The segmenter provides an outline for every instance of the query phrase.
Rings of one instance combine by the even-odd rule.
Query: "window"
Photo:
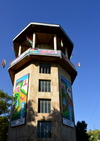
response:
[[[50,92],[51,90],[51,81],[49,80],[39,80],[39,92]]]
[[[51,122],[49,121],[38,121],[38,125],[37,136],[39,138],[51,138]]]
[[[43,73],[50,74],[51,68],[50,64],[40,64],[40,73]]]
[[[38,112],[41,113],[50,113],[51,109],[51,100],[49,99],[39,99],[38,104]]]

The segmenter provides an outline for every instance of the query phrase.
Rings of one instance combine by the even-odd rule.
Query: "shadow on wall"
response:
[[[49,116],[45,116],[46,114],[35,112],[33,108],[35,103],[34,100],[30,100],[27,105],[27,108],[26,121],[25,125],[15,126],[17,127],[10,127],[9,125],[8,137],[8,141],[62,141],[61,138],[60,128],[61,118],[61,113],[56,109],[54,107],[50,114],[47,115]],[[52,138],[42,138],[44,139],[37,138],[38,136],[37,129],[37,125],[38,119],[40,115],[38,114],[41,114],[41,120],[38,121],[50,121],[52,122],[51,133]]]

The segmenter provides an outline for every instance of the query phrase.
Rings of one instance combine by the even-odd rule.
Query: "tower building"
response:
[[[11,62],[8,70],[10,75],[13,86],[13,95],[10,124],[8,135],[8,141],[76,141],[75,128],[74,113],[73,102],[72,89],[72,85],[75,79],[77,72],[74,65],[71,63],[70,58],[73,48],[73,43],[65,32],[60,25],[55,24],[51,24],[39,23],[32,22],[26,26],[13,40],[14,49],[16,58]]]

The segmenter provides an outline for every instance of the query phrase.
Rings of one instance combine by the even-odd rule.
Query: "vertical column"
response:
[[[18,57],[19,56],[21,55],[21,45],[19,45]]]
[[[65,50],[65,55],[68,59],[68,51],[66,47]]]
[[[32,48],[35,48],[36,36],[35,32],[34,34],[33,32],[33,43]]]
[[[54,37],[54,50],[57,50],[57,38],[55,34]]]

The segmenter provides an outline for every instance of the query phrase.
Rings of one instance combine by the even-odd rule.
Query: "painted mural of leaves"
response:
[[[20,89],[20,90],[23,94],[27,95],[27,93],[24,89]]]

